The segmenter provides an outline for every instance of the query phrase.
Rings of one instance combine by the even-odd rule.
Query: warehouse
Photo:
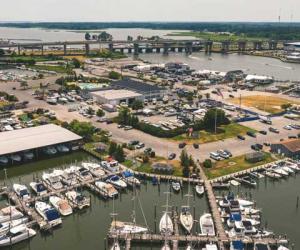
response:
[[[92,92],[91,93],[92,96],[95,101],[100,104],[108,104],[113,105],[115,106],[123,103],[128,105],[132,103],[132,102],[136,100],[140,100],[142,101],[144,100],[143,95],[133,91],[122,89],[110,89],[112,90],[107,90]]]
[[[287,157],[294,157],[299,158],[300,156],[300,139],[293,139],[289,140],[274,144],[271,145],[271,152],[278,154],[281,154]]]

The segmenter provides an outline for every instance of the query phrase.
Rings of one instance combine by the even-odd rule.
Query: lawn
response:
[[[275,161],[276,159],[273,158],[270,153],[264,153],[266,158],[262,161],[255,163],[251,163],[246,161],[245,159],[245,155],[243,155],[224,160],[220,161],[214,163],[212,168],[210,169],[205,169],[206,176],[210,179],[211,179],[223,176],[230,174],[248,169],[265,164]]]
[[[32,65],[34,66],[30,66],[30,68],[38,70],[42,70],[53,71],[59,73],[67,73],[68,71],[68,69],[64,66],[57,66],[41,65]]]
[[[249,131],[256,132],[256,131],[248,127],[241,125],[237,123],[230,123],[232,124],[222,126],[219,128],[222,128],[217,131],[217,135],[213,132],[209,131],[205,131],[203,130],[199,132],[199,137],[198,139],[190,138],[185,134],[180,135],[173,138],[173,140],[186,142],[187,144],[200,143],[200,144],[217,141],[220,140],[224,140],[229,138],[233,138],[240,134],[240,135],[244,135]]]
[[[281,107],[281,105],[286,104],[292,103],[296,104],[300,104],[300,102],[296,102],[294,101],[292,102],[287,99],[279,97],[271,96],[252,95],[254,96],[248,96],[242,97],[241,104],[242,105],[249,107],[253,107],[260,110],[265,111],[272,114],[277,113],[284,111]],[[235,104],[240,104],[240,98],[234,98],[229,100]]]

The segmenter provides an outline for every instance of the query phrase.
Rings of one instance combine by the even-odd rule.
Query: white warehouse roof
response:
[[[0,134],[0,155],[3,155],[33,149],[52,145],[74,141],[82,139],[81,137],[68,130],[56,125],[52,124],[47,124],[49,125],[45,125],[34,127],[21,129],[12,131],[2,132]]]
[[[109,90],[97,91],[90,93],[93,95],[91,96],[99,97],[103,98],[107,100],[116,100],[132,98],[138,97],[142,97],[142,95],[136,92],[128,90],[119,89],[117,90]]]

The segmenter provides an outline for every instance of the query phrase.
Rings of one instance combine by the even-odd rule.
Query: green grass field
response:
[[[220,127],[223,132],[217,132],[217,135],[213,132],[209,131],[205,131],[203,130],[199,132],[199,138],[197,139],[190,138],[185,134],[180,135],[173,138],[173,140],[186,142],[187,144],[200,143],[200,144],[217,141],[220,140],[224,140],[229,138],[233,138],[240,134],[240,135],[244,135],[249,131],[256,132],[256,131],[248,127],[235,123],[230,123],[232,124],[222,126]]]
[[[204,169],[206,176],[210,179],[212,179],[230,174],[248,169],[265,164],[275,161],[276,159],[272,157],[273,156],[269,153],[264,153],[266,158],[262,161],[255,163],[251,163],[246,161],[245,159],[245,155],[243,155],[216,162],[214,163],[212,168],[210,169]]]

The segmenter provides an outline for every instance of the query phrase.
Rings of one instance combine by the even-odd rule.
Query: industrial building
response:
[[[0,133],[0,157],[12,158],[11,155],[18,155],[22,157],[24,153],[29,151],[36,156],[48,147],[52,146],[53,147],[64,145],[70,150],[79,148],[77,147],[82,138],[81,137],[66,129],[56,125],[52,124],[49,124],[40,126],[33,127],[10,131]]]
[[[132,103],[135,100],[139,100],[143,101],[144,99],[143,95],[136,92],[124,89],[117,89],[119,90],[113,89],[109,89],[111,90],[107,90],[91,92],[91,94],[93,98],[97,103],[102,104],[118,105],[122,103],[124,103],[128,105]]]
[[[295,157],[299,158],[300,156],[300,139],[293,139],[289,140],[274,144],[271,145],[271,152],[278,154],[281,154],[287,157]]]

